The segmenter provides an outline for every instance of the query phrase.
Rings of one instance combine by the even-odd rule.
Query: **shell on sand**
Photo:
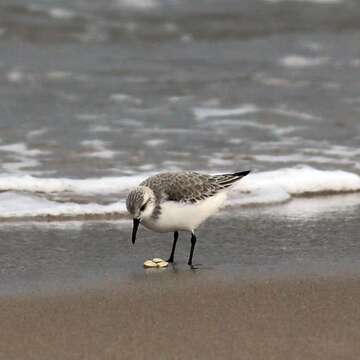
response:
[[[161,268],[166,267],[168,266],[168,262],[164,261],[160,261],[162,262],[157,263],[157,266]]]
[[[144,263],[144,267],[150,268],[154,268],[159,266],[154,262],[151,260],[146,260]]]
[[[167,262],[162,259],[158,258],[155,258],[151,260],[146,260],[144,263],[144,267],[149,268],[163,268],[168,266],[168,262]]]

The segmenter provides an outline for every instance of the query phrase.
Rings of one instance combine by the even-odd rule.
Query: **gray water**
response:
[[[0,165],[3,172],[66,177],[108,176],[168,169],[197,169],[217,171],[250,168],[259,170],[305,164],[320,168],[359,171],[360,47],[360,4],[353,0],[330,4],[290,1],[205,1],[199,4],[189,1],[122,0],[104,1],[29,1],[11,0],[0,3]],[[196,109],[236,109],[247,104],[255,106],[257,111],[241,114],[204,117],[197,115]],[[25,144],[22,152],[6,147],[13,144]]]
[[[150,0],[127,1],[61,0],[56,2],[41,0],[2,0],[0,6],[0,172],[6,174],[82,178],[134,174],[175,169],[200,169],[206,171],[229,171],[241,169],[268,170],[304,164],[321,169],[338,169],[360,173],[360,2],[348,0],[324,3],[293,1],[194,1]],[[247,209],[234,213],[224,212],[200,229],[196,260],[205,266],[219,268],[226,266],[239,273],[296,272],[329,272],[333,269],[359,273],[359,197],[355,194],[332,198],[330,207],[327,197],[295,200],[292,204]],[[47,287],[68,287],[140,271],[143,260],[156,255],[166,258],[171,245],[171,236],[143,232],[135,248],[129,246],[129,226],[121,222],[14,222],[1,224],[0,258],[1,294]],[[188,239],[183,239],[179,251],[179,267],[184,269],[188,250]]]

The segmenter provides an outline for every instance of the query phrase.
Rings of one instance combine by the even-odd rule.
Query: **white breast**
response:
[[[194,204],[183,204],[172,201],[168,201],[161,204],[161,213],[158,219],[154,220],[151,218],[147,219],[143,219],[142,223],[149,229],[159,232],[167,232],[179,230],[185,230],[190,231],[194,230],[204,221],[210,216],[216,213],[223,204],[226,198],[226,192],[222,192],[207,199]]]

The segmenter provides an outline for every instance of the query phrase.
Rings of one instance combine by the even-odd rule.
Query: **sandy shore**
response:
[[[223,280],[219,278],[180,276],[167,277],[146,277],[130,281],[126,284],[107,286],[101,289],[65,294],[1,298],[0,303],[0,359],[63,359],[275,359],[304,359],[309,360],[360,359],[360,278],[301,278],[246,281],[242,279]]]

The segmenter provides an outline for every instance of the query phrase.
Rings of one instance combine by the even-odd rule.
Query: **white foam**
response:
[[[96,214],[103,215],[112,213],[123,214],[127,211],[124,204],[126,194],[129,189],[134,187],[152,173],[143,173],[143,175],[84,179],[36,178],[32,176],[0,176],[0,191],[8,191],[0,194],[0,218],[18,217],[57,216],[64,216],[68,217],[81,215]],[[360,176],[356,174],[339,170],[331,171],[318,170],[311,167],[301,167],[287,168],[271,171],[250,174],[234,186],[228,198],[228,206],[272,204],[289,201],[293,195],[324,193],[331,192],[341,193],[355,191],[360,192]],[[96,203],[82,204],[70,202],[60,202],[52,201],[40,196],[37,192],[46,193],[58,193],[61,199],[61,193],[71,193],[85,195],[106,195],[113,194],[117,202],[107,205],[101,205]],[[19,193],[26,190],[27,194]]]
[[[360,176],[356,174],[344,171],[338,170],[331,171],[319,170],[309,166],[301,166],[257,173],[252,173],[243,179],[233,188],[246,192],[256,191],[260,188],[277,186],[282,188],[291,195],[296,194],[330,192],[328,191],[339,192],[360,191]],[[19,191],[53,193],[59,193],[63,192],[72,193],[83,195],[102,194],[113,194],[123,192],[135,186],[153,173],[150,172],[139,175],[116,177],[111,177],[80,179],[58,178],[38,178],[30,175],[18,176],[4,175],[0,176],[0,191]]]
[[[289,80],[284,78],[276,77],[268,75],[265,73],[258,73],[256,74],[255,75],[255,80],[265,85],[270,86],[280,87],[297,88],[305,87],[305,86],[309,85],[309,81],[301,80]]]
[[[307,57],[299,55],[289,55],[280,59],[280,64],[286,67],[291,68],[305,68],[317,66],[322,65],[328,62],[329,59],[325,57]]]
[[[3,193],[0,193],[0,218],[12,218],[16,217],[20,218],[46,216],[69,216],[90,215],[97,214],[102,215],[120,213],[125,213],[126,208],[124,202],[116,202],[109,205],[68,203],[60,203],[33,195],[27,195],[11,192],[7,192]]]
[[[25,75],[22,71],[17,69],[14,69],[9,72],[8,71],[7,77],[8,81],[14,83],[19,83],[23,81],[26,76]]]
[[[13,144],[1,145],[0,148],[0,152],[4,152],[9,154],[13,161],[3,162],[0,165],[3,171],[10,173],[15,173],[22,174],[28,173],[30,172],[26,169],[38,167],[40,163],[39,159],[33,157],[37,157],[40,155],[46,155],[51,152],[37,149],[29,149],[26,144],[22,143],[11,143]],[[31,173],[35,174],[36,170]]]
[[[193,41],[194,39],[193,35],[191,34],[186,33],[180,36],[180,41],[183,43],[189,43]]]
[[[1,145],[0,147],[0,151],[2,151],[16,154],[17,155],[22,155],[27,157],[32,156],[34,156],[48,154],[49,152],[37,149],[29,149],[26,144],[22,143],[14,143],[6,145]]]
[[[116,1],[119,6],[131,9],[137,10],[142,10],[151,9],[158,6],[159,5],[157,0],[116,0]]]
[[[277,114],[299,119],[313,121],[313,120],[317,121],[321,121],[321,117],[311,114],[304,112],[297,111],[289,109],[283,106],[281,106],[273,109],[269,109],[270,112]]]
[[[205,122],[200,125],[201,128],[210,128],[218,126],[222,128],[227,127],[233,127],[240,128],[244,127],[253,128],[270,131],[275,134],[280,135],[290,134],[290,133],[300,129],[304,129],[304,126],[291,126],[283,127],[272,124],[261,123],[261,122],[254,120],[250,121],[237,119],[229,120],[231,119],[220,119],[209,122]],[[233,141],[229,140],[228,142],[230,143]]]
[[[203,107],[195,107],[193,110],[194,115],[196,120],[201,121],[207,119],[211,119],[211,125],[219,125],[221,124],[218,119],[222,119],[228,117],[240,116],[249,114],[253,113],[268,112],[297,119],[311,121],[320,121],[321,117],[305,112],[290,109],[285,106],[281,105],[277,107],[273,108],[261,108],[255,105],[251,104],[245,104],[235,108]],[[275,125],[267,124],[267,125],[258,123],[254,121],[246,121],[242,120],[241,124],[239,122],[238,125],[244,125],[263,127],[271,127]],[[225,119],[228,124],[235,124],[235,120],[231,120]]]
[[[360,149],[358,148],[350,147],[346,146],[334,145],[329,147],[329,149],[323,149],[322,152],[326,154],[334,156],[351,158],[360,155]]]
[[[284,190],[291,195],[297,195],[309,193],[340,192],[360,191],[360,176],[356,174],[339,170],[330,171],[320,170],[305,166],[289,168],[259,173],[249,175],[236,185],[235,188],[245,191],[253,192],[263,188],[274,187]]]
[[[195,118],[200,121],[208,118],[219,117],[233,116],[249,114],[250,113],[254,113],[259,111],[259,109],[256,105],[252,104],[244,104],[236,108],[221,108],[199,107],[195,107],[193,110]]]
[[[151,140],[147,140],[143,143],[146,145],[150,147],[157,147],[167,142],[165,139],[149,139]]]
[[[111,95],[110,96],[110,100],[114,102],[121,103],[125,103],[138,105],[142,104],[142,100],[139,98],[134,97],[130,95],[121,93],[116,93]]]
[[[85,154],[81,154],[81,156],[100,158],[107,159],[112,159],[117,153],[117,152],[106,148],[106,147],[108,143],[98,139],[94,139],[92,140],[85,140],[81,142],[81,145],[88,147],[92,150],[91,151]]]
[[[145,163],[145,164],[139,166],[139,170],[142,171],[147,171],[145,172],[153,171],[156,167],[156,165],[154,164],[149,163]]]
[[[343,171],[327,171],[319,170],[309,167],[301,166],[303,167],[286,168],[273,171],[251,174],[235,185],[228,200],[228,205],[232,206],[243,205],[275,204],[289,201],[293,195],[324,193],[332,192],[336,193],[356,191],[360,191],[360,176],[355,174]],[[243,192],[240,197],[238,191]]]
[[[81,231],[85,225],[85,221],[73,220],[67,219],[67,221],[55,221],[53,218],[52,221],[41,221],[41,219],[34,219],[32,220],[28,218],[19,219],[15,222],[8,222],[0,221],[0,230],[4,230],[8,231],[21,229],[24,230],[32,230],[35,228],[39,228],[43,230],[59,230],[64,231],[68,230],[73,231]],[[126,219],[119,219],[118,221],[126,222]],[[58,247],[59,251],[62,248]]]
[[[0,221],[0,230],[4,230],[9,231],[16,229],[27,230],[32,230],[36,228],[43,230],[49,230],[72,231],[82,231],[87,224],[88,220],[84,219],[83,220],[77,219],[66,219],[66,221],[63,219],[51,219],[51,221],[44,221],[40,218],[31,219],[28,217],[24,217],[23,219],[19,219],[15,222]],[[112,228],[121,230],[125,228],[129,227],[129,220],[125,218],[111,219],[105,219],[103,218],[100,220],[102,224],[111,224]],[[64,248],[55,245],[55,249],[60,251]],[[91,221],[99,221],[95,219]]]
[[[82,195],[105,194],[113,194],[125,191],[134,186],[151,174],[145,174],[138,176],[108,177],[100,178],[80,179],[58,178],[39,178],[29,175],[20,176],[6,175],[0,176],[0,191],[21,191],[32,192],[55,193],[68,192]]]
[[[73,19],[76,15],[73,11],[68,9],[62,8],[53,8],[49,10],[48,13],[51,17],[58,19],[67,20]]]
[[[103,150],[94,151],[90,153],[86,154],[83,156],[95,158],[110,159],[114,158],[116,154],[116,152],[108,149],[101,149]]]
[[[28,169],[37,167],[41,165],[41,164],[38,160],[34,159],[17,157],[16,161],[10,162],[3,162],[1,163],[1,167],[5,172],[12,173],[24,174],[29,172],[29,170]],[[34,174],[38,172],[32,172],[33,171],[30,172]]]
[[[81,145],[86,146],[90,146],[95,148],[104,147],[107,143],[105,141],[98,139],[87,139],[89,140],[85,140],[81,141]]]

